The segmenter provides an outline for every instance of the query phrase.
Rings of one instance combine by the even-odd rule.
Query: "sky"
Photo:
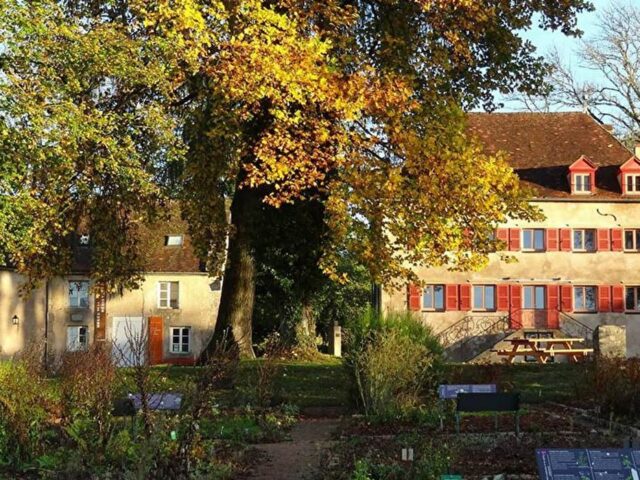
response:
[[[593,72],[579,68],[579,62],[576,55],[576,51],[580,45],[581,39],[565,36],[560,32],[545,31],[538,28],[523,33],[523,37],[531,41],[537,48],[539,54],[544,55],[555,48],[559,51],[562,59],[573,67],[578,75],[583,78],[588,78]],[[578,16],[578,28],[584,31],[582,39],[588,39],[597,33],[597,23],[599,12],[616,0],[591,0],[596,10],[592,12],[583,13]],[[503,111],[523,109],[517,105],[501,100],[505,105]],[[640,0],[626,0],[633,3],[640,2]]]

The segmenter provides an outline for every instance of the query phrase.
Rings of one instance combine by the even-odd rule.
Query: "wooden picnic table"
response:
[[[518,356],[530,356],[535,357],[538,363],[546,364],[550,358],[560,355],[566,355],[570,362],[577,362],[583,359],[588,354],[593,353],[593,349],[589,348],[576,348],[573,343],[583,342],[585,339],[566,337],[551,337],[549,338],[513,338],[504,341],[511,343],[512,350],[498,350],[496,353],[501,356],[504,356],[507,363],[513,363]]]

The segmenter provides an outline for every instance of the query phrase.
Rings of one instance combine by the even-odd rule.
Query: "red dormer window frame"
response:
[[[569,168],[568,180],[569,182],[571,193],[578,195],[589,195],[594,193],[595,189],[595,175],[598,167],[590,159],[583,154],[579,159],[574,162]],[[576,176],[588,176],[589,180],[589,190],[576,190]]]
[[[640,160],[637,156],[633,156],[622,165],[620,167],[618,175],[618,180],[620,184],[622,194],[625,195],[636,196],[640,196],[640,192],[636,189],[628,190],[627,176],[640,176]]]

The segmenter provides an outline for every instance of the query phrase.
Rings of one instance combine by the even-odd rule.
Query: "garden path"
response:
[[[255,466],[247,479],[252,480],[301,480],[309,478],[319,469],[323,451],[331,445],[331,434],[338,426],[339,420],[335,418],[304,418],[294,426],[291,432],[291,441],[267,444],[261,444],[254,446],[266,459]]]

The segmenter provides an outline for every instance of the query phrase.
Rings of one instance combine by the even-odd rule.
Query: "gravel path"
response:
[[[328,419],[318,418],[320,419],[304,419],[294,426],[291,432],[291,441],[269,444],[261,444],[254,446],[265,460],[255,466],[246,479],[251,480],[302,480],[310,478],[318,471],[323,450],[331,446],[331,433],[339,425],[339,420],[334,418]]]

